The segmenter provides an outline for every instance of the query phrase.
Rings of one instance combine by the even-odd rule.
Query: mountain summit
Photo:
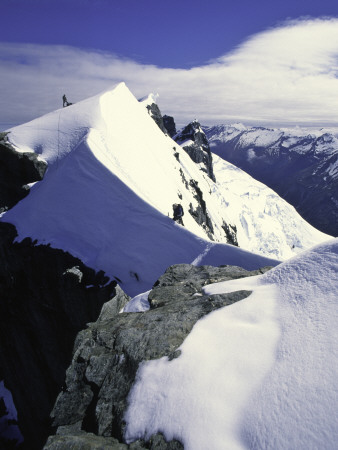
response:
[[[232,165],[217,159],[214,168],[217,182],[212,181],[176,142],[162,132],[153,120],[143,102],[139,102],[122,82],[112,90],[43,116],[33,121],[10,130],[8,139],[18,152],[34,152],[49,165],[43,180],[33,185],[30,194],[5,214],[1,219],[16,225],[20,241],[25,237],[68,251],[92,268],[105,271],[108,276],[119,281],[126,292],[132,295],[148,290],[169,265],[180,263],[211,264],[237,264],[249,270],[273,264],[317,243],[327,240],[329,236],[320,233],[300,218],[293,208],[271,191]],[[181,203],[185,211],[183,227],[171,221],[173,203]],[[227,242],[243,247],[238,248]]]

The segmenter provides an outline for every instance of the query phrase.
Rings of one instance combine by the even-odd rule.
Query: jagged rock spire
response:
[[[215,181],[215,176],[213,172],[212,157],[208,141],[204,132],[201,127],[199,122],[195,119],[179,132],[174,138],[177,143],[181,145],[195,163],[201,164],[201,170],[205,171],[212,180]]]

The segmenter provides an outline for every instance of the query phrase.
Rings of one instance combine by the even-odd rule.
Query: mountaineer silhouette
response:
[[[184,212],[183,208],[181,204],[173,204],[173,220],[178,223],[184,226],[183,220],[182,218],[184,214]]]

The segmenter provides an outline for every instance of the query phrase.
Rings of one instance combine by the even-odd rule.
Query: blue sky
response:
[[[159,105],[164,112],[175,116],[182,123],[193,119],[194,111],[203,123],[216,123],[238,121],[249,123],[333,125],[338,118],[330,118],[331,111],[335,111],[336,104],[326,105],[329,84],[333,96],[337,95],[335,79],[335,64],[330,68],[338,53],[338,45],[331,42],[336,36],[338,9],[338,0],[273,0],[239,0],[230,2],[223,0],[173,0],[165,2],[157,0],[2,0],[2,25],[0,31],[0,80],[7,91],[0,104],[7,112],[0,115],[0,122],[9,125],[29,120],[58,107],[63,91],[75,102],[109,88],[123,80],[137,97],[152,92],[159,94]],[[291,95],[297,76],[286,86],[285,82],[278,81],[285,94],[274,95],[273,85],[277,83],[279,52],[282,47],[283,51],[282,69],[288,68],[288,76],[293,75],[301,60],[301,77],[305,76],[304,68],[312,64],[314,73],[307,73],[307,91],[302,83],[298,96]],[[261,73],[263,60],[258,68],[253,64],[252,55],[262,55],[262,48],[266,53],[266,66],[271,72]],[[240,76],[226,72],[215,74],[215,64],[220,68],[236,66]],[[277,112],[276,104],[282,98],[289,101]],[[304,49],[304,41],[314,45],[315,50]],[[205,86],[208,91],[207,97],[200,94]],[[267,83],[269,98],[263,94]],[[327,72],[328,80],[323,80],[323,70]],[[318,84],[309,79],[316,75]],[[14,110],[14,105],[20,106],[20,112]],[[295,36],[291,43],[288,34]],[[321,107],[324,115],[317,114]],[[248,80],[248,72],[254,75]],[[270,43],[275,41],[275,50]],[[289,108],[296,113],[290,115]],[[306,105],[305,96],[310,98]],[[239,94],[236,103],[235,92]]]
[[[154,64],[161,67],[188,68],[204,64],[211,60],[219,57],[237,46],[251,35],[276,25],[288,19],[295,19],[306,16],[338,16],[338,0],[255,0],[170,0],[166,1],[160,0],[2,0],[2,13],[1,40],[12,42],[24,42],[40,44],[59,44],[108,51],[144,64]]]

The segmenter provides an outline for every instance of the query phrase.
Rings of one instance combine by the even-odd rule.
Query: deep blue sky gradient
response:
[[[251,35],[277,25],[286,20],[304,16],[315,17],[331,16],[338,17],[338,0],[208,0],[26,0],[1,0],[2,23],[0,30],[0,41],[69,45],[86,49],[102,50],[146,64],[153,64],[161,67],[188,68],[201,65],[232,50]]]

